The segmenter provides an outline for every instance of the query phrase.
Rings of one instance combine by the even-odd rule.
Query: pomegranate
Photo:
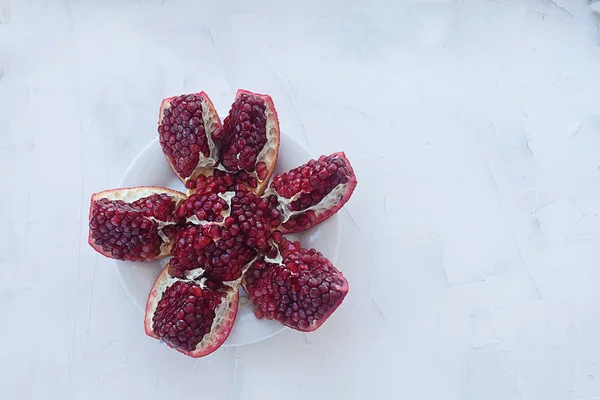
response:
[[[243,279],[242,285],[255,306],[255,315],[259,318],[275,319],[293,329],[306,332],[314,330],[321,326],[342,302],[348,290],[348,283],[342,274],[320,253],[315,250],[302,248],[299,242],[290,242],[279,232],[274,232],[273,237],[273,249],[265,256],[261,256],[251,264]]]
[[[215,132],[215,140],[221,144],[220,160],[223,168],[227,171],[232,172],[245,171],[250,179],[256,180],[256,193],[262,194],[268,183],[273,172],[279,151],[280,133],[278,117],[271,97],[267,95],[254,93],[244,90],[238,90],[236,97],[228,116],[224,120],[223,129]]]
[[[195,358],[205,356],[213,352],[222,345],[229,335],[236,317],[238,307],[239,283],[228,284],[200,276],[191,275],[187,277],[176,278],[171,275],[172,266],[168,264],[163,270],[157,279],[149,295],[146,307],[144,323],[146,334],[164,342],[169,346],[184,354]]]
[[[170,189],[155,187],[136,187],[104,191],[92,195],[89,216],[89,233],[88,242],[96,250],[105,256],[121,260],[134,261],[149,261],[163,257],[169,254],[172,245],[173,227],[173,212],[186,196],[182,193]]]
[[[219,151],[213,139],[214,132],[221,129],[221,122],[209,97],[203,92],[192,94],[182,95],[164,99],[161,104],[158,123],[159,141],[166,157],[173,170],[183,183],[202,173],[209,173],[207,168],[212,168],[218,163]]]
[[[340,209],[348,200],[357,185],[357,181],[350,163],[342,151],[328,156],[322,156],[317,160],[312,160],[301,166],[284,173],[275,176],[267,193],[277,195],[280,205],[279,210],[283,216],[282,223],[279,228],[282,233],[296,233],[310,228],[324,221]]]

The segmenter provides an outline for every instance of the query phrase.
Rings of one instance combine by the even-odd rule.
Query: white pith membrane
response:
[[[201,98],[202,114],[203,125],[209,150],[209,156],[207,157],[201,152],[198,154],[199,160],[191,175],[187,177],[182,177],[176,172],[180,179],[185,182],[191,179],[195,179],[199,175],[203,174],[203,170],[215,167],[218,163],[219,157],[219,149],[213,140],[213,132],[218,128],[222,126],[218,115],[210,99],[203,93],[198,93],[193,95],[195,95]],[[164,116],[164,110],[171,109],[171,101],[177,98],[177,96],[162,104],[160,111],[160,117],[159,124],[161,124]]]
[[[265,196],[274,195],[277,197],[279,203],[278,208],[283,217],[282,224],[288,221],[293,216],[305,213],[311,210],[315,212],[315,216],[319,216],[336,205],[343,197],[349,184],[348,182],[340,184],[335,187],[319,202],[305,209],[294,211],[290,210],[289,204],[299,199],[302,195],[307,194],[307,192],[301,191],[296,194],[289,199],[281,196],[273,189],[269,189],[265,192]]]
[[[269,179],[273,169],[273,166],[277,160],[279,145],[279,132],[280,130],[278,120],[276,114],[271,108],[273,106],[272,102],[267,101],[263,96],[251,93],[244,93],[250,96],[260,97],[263,101],[265,106],[264,114],[266,118],[266,123],[265,132],[267,141],[256,157],[255,166],[261,162],[265,164],[267,169],[271,171],[264,180],[259,179],[256,169],[255,167],[253,172],[242,169],[259,182],[255,192],[260,195],[264,191],[264,187],[268,184]],[[233,173],[220,164],[214,168],[226,172]],[[208,173],[207,176],[212,175],[212,173]],[[236,155],[239,161],[239,154]],[[236,99],[242,94],[238,94]]]
[[[140,199],[156,194],[166,194],[172,197],[177,201],[177,205],[187,197],[182,193],[171,189],[149,186],[139,186],[141,187],[125,188],[102,191],[94,195],[94,201],[96,201],[105,198],[109,200],[120,200],[126,203],[132,203]]]
[[[279,265],[284,265],[283,262],[283,258],[280,251],[279,246],[275,243],[273,241],[272,245],[277,249],[277,253],[276,257],[271,259],[266,254],[263,260],[269,263],[271,263]]]
[[[166,194],[175,200],[174,210],[188,197],[184,194],[173,189],[145,186],[147,187],[143,187],[124,188],[112,190],[108,190],[97,193],[92,197],[93,203],[104,198],[113,201],[122,201],[127,204],[131,204],[138,200],[148,197],[155,194]],[[173,244],[168,237],[164,234],[163,230],[166,226],[175,225],[176,223],[172,221],[163,221],[159,220],[154,217],[144,217],[157,223],[158,234],[162,241],[160,248],[160,256],[164,256],[169,255]]]

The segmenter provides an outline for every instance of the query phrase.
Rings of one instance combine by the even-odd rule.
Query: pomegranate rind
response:
[[[349,161],[343,152],[337,152],[328,156],[343,160],[348,171],[346,183],[337,185],[318,203],[303,210],[295,211],[290,211],[288,205],[307,192],[302,190],[294,195],[292,198],[286,198],[280,195],[276,190],[271,187],[266,193],[276,195],[280,203],[280,210],[283,216],[282,222],[276,229],[283,233],[288,234],[301,232],[316,226],[325,221],[342,208],[352,195],[357,185],[357,180],[353,169]],[[297,218],[302,215],[310,215],[308,225],[297,225],[285,224],[292,218]],[[284,176],[292,171],[289,171],[277,176]],[[292,170],[302,169],[303,165]]]
[[[195,358],[203,357],[210,354],[219,348],[223,344],[230,334],[237,315],[239,298],[239,281],[235,282],[223,282],[223,284],[230,287],[223,302],[216,307],[215,312],[215,317],[212,324],[210,333],[205,335],[194,351],[185,351],[169,343],[163,341],[170,347],[188,356]],[[168,264],[161,272],[155,282],[152,289],[149,294],[145,310],[144,326],[146,334],[149,336],[162,341],[158,335],[156,335],[153,329],[153,317],[164,292],[168,287],[182,279],[172,278],[169,273],[171,266]]]
[[[167,194],[176,200],[177,205],[188,197],[183,193],[172,189],[152,186],[139,186],[135,187],[112,189],[99,192],[93,194],[91,200],[93,202],[105,198],[112,200],[120,200],[126,203],[131,203],[142,198],[150,196],[154,194]]]
[[[106,190],[100,192],[94,193],[91,197],[88,221],[91,220],[95,202],[102,199],[115,200],[120,200],[126,203],[132,203],[140,199],[156,194],[167,194],[175,200],[175,209],[188,197],[183,193],[168,188],[149,186],[139,186],[137,187],[122,188]],[[161,247],[160,254],[144,261],[151,261],[165,257],[169,255],[172,245],[171,241],[165,240]],[[88,244],[95,250],[106,257],[113,258],[103,250],[102,246],[96,244],[93,238],[91,228],[88,234]]]
[[[211,169],[215,167],[219,161],[219,149],[214,140],[214,132],[222,127],[221,121],[211,100],[205,92],[201,92],[190,94],[201,98],[203,123],[205,133],[210,153],[208,157],[200,152],[198,165],[194,169],[191,175],[182,177],[175,167],[176,163],[169,154],[162,149],[169,164],[176,175],[184,184],[189,180],[194,178],[201,174],[207,175],[211,175]],[[180,97],[180,95],[163,99],[159,111],[158,127],[162,124],[164,114],[164,110],[169,109],[173,99]]]

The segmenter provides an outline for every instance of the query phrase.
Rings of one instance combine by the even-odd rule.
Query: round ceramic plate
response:
[[[165,187],[185,192],[184,186],[178,179],[168,164],[160,146],[157,138],[146,146],[135,158],[125,173],[120,183],[121,187],[148,186],[154,186]],[[279,333],[288,328],[276,321],[255,318],[251,304],[242,291],[240,298],[240,306],[233,329],[223,346],[239,346],[253,343],[266,339]],[[137,307],[144,313],[147,297],[155,280],[169,259],[165,258],[157,261],[146,263],[138,263],[115,261],[123,286]],[[304,247],[318,249],[335,264],[338,254],[340,235],[340,220],[337,213],[328,220],[312,229],[296,235],[291,235],[294,239],[299,240]],[[280,151],[275,173],[281,173],[306,163],[312,157],[304,148],[291,137],[282,132]]]

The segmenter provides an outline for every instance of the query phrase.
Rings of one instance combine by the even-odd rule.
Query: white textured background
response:
[[[52,1],[0,0],[0,389],[2,399],[181,399],[242,400],[297,399],[600,400],[600,217],[600,39],[598,23],[584,0],[298,1],[287,5],[274,1]],[[307,336],[289,331],[263,343],[236,349],[223,349],[204,359],[189,359],[144,335],[141,316],[122,289],[112,262],[94,253],[87,244],[87,210],[90,193],[117,185],[130,160],[155,136],[159,101],[166,96],[205,89],[220,109],[227,109],[238,87],[271,93],[278,109],[283,130],[299,139],[315,155],[344,149],[353,164],[360,183],[347,209],[339,266],[350,281],[351,293],[323,328]]]

